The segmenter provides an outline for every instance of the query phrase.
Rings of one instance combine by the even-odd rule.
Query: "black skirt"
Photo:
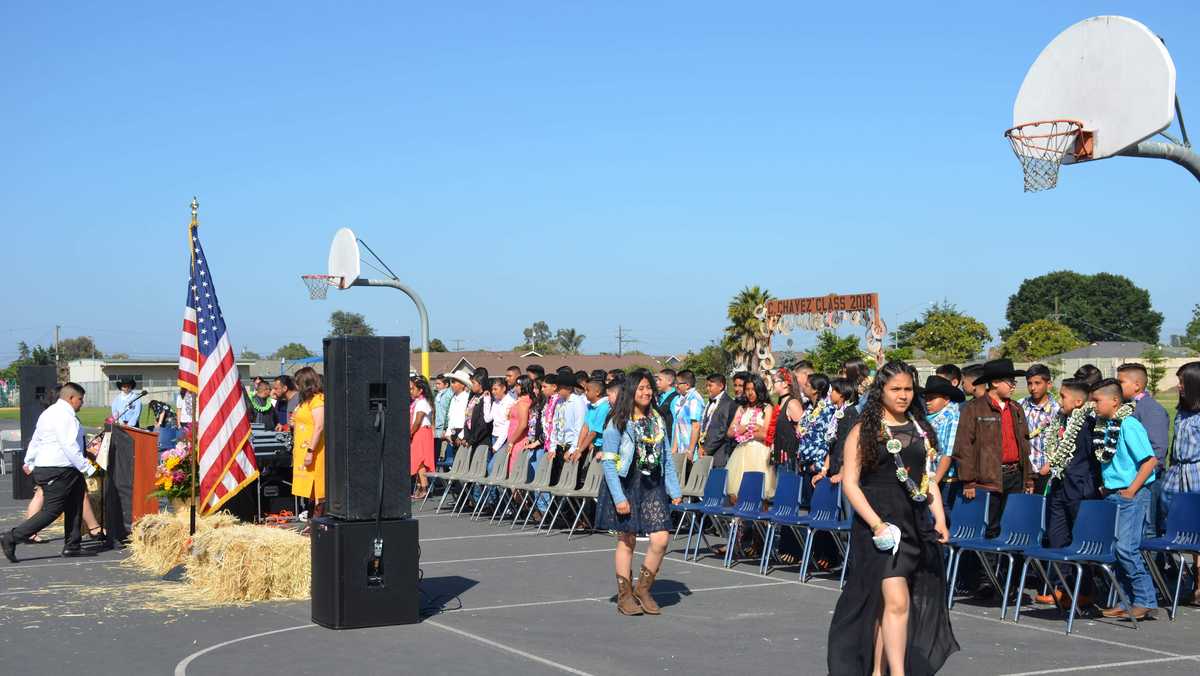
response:
[[[671,530],[670,501],[666,491],[661,467],[649,476],[643,474],[635,467],[631,467],[627,476],[620,479],[623,492],[630,505],[630,515],[619,515],[606,481],[602,481],[598,501],[597,528],[601,530],[647,535],[654,532]]]

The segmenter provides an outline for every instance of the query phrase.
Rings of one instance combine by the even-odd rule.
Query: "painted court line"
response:
[[[568,604],[590,602],[609,601],[613,595],[609,594],[602,596],[519,603],[495,605],[472,608],[464,607],[464,608],[445,611],[438,614],[457,614],[519,608]],[[688,590],[687,595],[709,592],[732,590],[742,590],[752,588],[777,586],[789,583],[782,581],[772,581],[760,583],[699,588]],[[652,595],[659,597],[667,597],[678,592],[660,592]]]
[[[1191,655],[1119,662],[1060,668],[1008,674],[1004,676],[1035,676],[1082,671],[1123,667],[1133,667],[1170,662],[1200,659],[1200,655]]]
[[[502,644],[472,633],[431,620],[426,620],[424,624],[430,625],[475,641],[493,648],[519,656],[546,666],[579,676],[593,676],[588,673],[543,657]]]
[[[611,553],[615,550],[611,547],[610,548],[569,551],[567,552],[557,552],[511,555],[435,561],[420,561],[421,566],[430,565],[476,562],[504,560],[538,558],[587,554],[605,552]]]
[[[534,532],[510,532],[508,533],[484,534],[475,535],[455,536],[432,538],[421,538],[420,543],[459,540],[522,536],[533,536],[539,534]]]
[[[73,566],[99,565],[108,564],[120,564],[125,559],[105,559],[103,560],[98,560],[71,562],[26,565],[14,564],[4,568],[0,568],[0,572],[17,572],[30,569],[50,567]]]
[[[318,625],[311,623],[290,627],[244,636],[220,643],[195,652],[187,656],[176,665],[174,669],[174,676],[186,676],[187,667],[196,659],[208,653],[239,642],[276,634],[314,627]]]

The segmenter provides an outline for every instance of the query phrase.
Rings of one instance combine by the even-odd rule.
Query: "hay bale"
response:
[[[190,515],[188,509],[177,509],[173,512],[161,512],[144,516],[133,525],[130,537],[130,554],[125,563],[157,575],[163,575],[185,560],[189,541]],[[197,517],[197,535],[204,531],[230,527],[240,523],[237,518],[224,511],[214,515]]]
[[[237,525],[231,527],[215,529],[196,534],[187,563],[186,579],[208,597],[216,601],[230,602],[309,598],[311,585],[310,540],[294,531],[254,525]]]

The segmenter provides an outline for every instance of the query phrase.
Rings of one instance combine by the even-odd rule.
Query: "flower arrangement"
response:
[[[162,452],[156,470],[155,484],[156,488],[150,495],[171,500],[183,500],[190,499],[192,495],[192,460],[190,426],[185,426],[181,431],[179,440],[173,449]]]

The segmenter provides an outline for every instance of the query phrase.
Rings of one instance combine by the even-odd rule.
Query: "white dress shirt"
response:
[[[492,435],[496,440],[492,450],[496,450],[507,441],[509,422],[509,414],[513,405],[515,405],[516,397],[513,391],[509,391],[500,401],[493,403],[492,410]]]
[[[587,402],[584,396],[573,392],[565,401],[560,400],[556,412],[556,426],[554,431],[556,444],[570,448],[574,447],[577,442],[587,411]]]
[[[83,454],[84,434],[73,407],[66,400],[60,399],[39,416],[33,436],[26,453],[25,466],[30,469],[39,468],[55,468],[74,467],[89,477],[93,474],[94,468]]]
[[[470,394],[466,389],[453,395],[450,405],[446,426],[447,438],[453,432],[460,431],[465,427],[467,406]]]

